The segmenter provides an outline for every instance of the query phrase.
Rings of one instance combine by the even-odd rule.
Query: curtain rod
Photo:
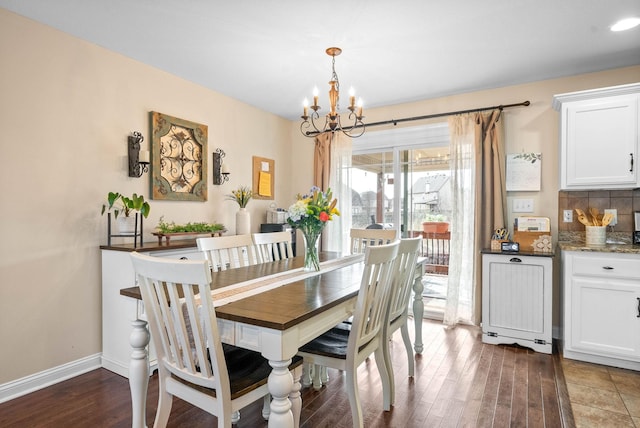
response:
[[[531,102],[527,100],[523,102],[511,104],[477,108],[473,109],[454,111],[413,117],[398,119],[394,119],[366,124],[357,126],[354,128],[365,126],[367,127],[391,124],[396,125],[401,122],[407,122],[454,115],[459,114],[478,112],[497,109],[501,110],[508,108],[523,106],[529,106]],[[319,132],[308,132],[307,135],[319,134]]]

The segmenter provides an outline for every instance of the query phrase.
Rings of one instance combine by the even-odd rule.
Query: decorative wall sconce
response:
[[[230,173],[226,165],[223,164],[223,158],[227,155],[221,148],[217,148],[213,155],[213,185],[220,185],[229,180]]]
[[[128,136],[128,149],[129,177],[141,177],[143,173],[149,172],[149,166],[150,160],[149,151],[141,151],[140,148],[144,138],[140,132],[134,131],[131,136]]]

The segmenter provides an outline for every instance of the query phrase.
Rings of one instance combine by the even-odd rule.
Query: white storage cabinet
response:
[[[640,370],[640,254],[568,251],[562,251],[564,314],[564,344],[563,355],[567,358],[637,370]]]
[[[553,254],[549,253],[540,256],[536,255],[482,253],[482,331],[483,342],[493,344],[517,344],[544,353],[552,353],[552,268]]]
[[[136,285],[135,275],[130,257],[130,251],[103,249],[102,254],[102,367],[128,378],[130,357],[132,350],[129,342],[129,338],[132,331],[132,321],[139,319],[146,320],[143,302],[120,294],[120,289],[132,287]],[[192,260],[203,260],[205,255],[194,247],[170,250],[146,251],[139,249],[140,253],[158,257],[179,258],[186,258]],[[157,362],[152,342],[149,346],[149,360],[152,368],[156,366]]]
[[[560,112],[560,151],[559,156],[560,178],[560,188],[566,190],[611,189],[634,188],[640,186],[638,150],[640,130],[639,106],[640,102],[640,83],[557,95],[553,98],[553,107]]]

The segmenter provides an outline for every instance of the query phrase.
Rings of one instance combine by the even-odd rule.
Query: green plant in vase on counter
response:
[[[117,192],[108,192],[107,203],[103,204],[101,214],[113,211],[116,220],[121,212],[125,217],[129,217],[134,211],[139,211],[143,217],[147,218],[150,212],[150,204],[144,200],[144,196],[133,193],[130,198]]]
[[[174,222],[164,222],[164,216],[161,216],[158,224],[156,227],[157,232],[161,234],[180,233],[212,233],[225,231],[224,225],[217,223],[195,222],[191,222],[184,224],[177,224]]]

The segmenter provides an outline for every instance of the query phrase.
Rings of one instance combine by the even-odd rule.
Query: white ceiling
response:
[[[570,75],[640,64],[640,27],[621,33],[610,32],[609,27],[620,18],[640,15],[640,0],[395,0],[345,0],[339,1],[261,0],[0,0],[0,6],[234,98],[289,119],[297,119],[302,112],[302,100],[310,95],[315,84],[320,90],[319,104],[327,111],[327,83],[331,76],[331,59],[325,52],[326,47],[337,46],[344,50],[335,60],[343,94],[341,107],[346,108],[348,87],[353,86],[367,107],[377,107]]]

